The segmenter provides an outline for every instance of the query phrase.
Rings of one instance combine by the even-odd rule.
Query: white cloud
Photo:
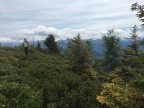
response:
[[[22,36],[27,38],[31,40],[34,38],[36,40],[41,40],[45,39],[48,35],[49,34],[54,34],[54,35],[56,39],[56,40],[63,39],[63,40],[68,38],[72,38],[76,36],[79,32],[81,36],[84,39],[90,39],[90,38],[94,39],[98,39],[102,38],[103,34],[107,32],[106,28],[105,30],[103,29],[87,29],[83,28],[79,29],[75,29],[67,28],[59,29],[52,27],[39,26],[33,29],[28,29],[20,30],[17,34],[21,35],[19,34],[23,35]],[[129,37],[129,33],[130,33],[129,29],[115,29],[115,32],[119,34],[122,37]]]
[[[24,38],[25,37],[31,40],[32,39],[34,38],[36,40],[41,40],[45,39],[48,35],[49,34],[54,34],[54,35],[56,39],[56,40],[63,39],[72,38],[78,34],[79,33],[81,34],[82,38],[86,39],[93,38],[100,38],[98,31],[94,30],[80,29],[75,29],[67,28],[59,29],[52,27],[39,26],[33,29],[26,29],[20,30],[17,32],[17,36],[18,35]],[[97,36],[99,37],[96,37]]]

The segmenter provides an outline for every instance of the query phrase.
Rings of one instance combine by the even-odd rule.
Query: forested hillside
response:
[[[144,78],[144,54],[143,50],[139,50],[139,46],[143,45],[143,41],[135,41],[135,36],[137,37],[134,31],[135,26],[131,37],[133,41],[127,48],[122,50],[119,46],[119,39],[113,30],[109,30],[103,38],[105,46],[103,57],[104,58],[94,57],[92,53],[90,44],[85,41],[81,39],[80,34],[73,38],[69,44],[66,51],[66,57],[62,56],[57,48],[54,38],[46,38],[45,43],[48,49],[43,49],[39,46],[34,48],[30,47],[29,51],[29,55],[25,55],[22,47],[17,47],[13,48],[9,47],[0,47],[0,106],[3,108],[108,108],[106,107],[115,108],[143,108],[144,104]],[[47,43],[48,40],[51,43]],[[51,45],[55,45],[52,48]]]
[[[85,73],[81,75],[76,74],[75,72],[71,71],[68,61],[61,56],[57,54],[44,52],[38,49],[30,49],[30,53],[28,57],[27,58],[24,54],[23,49],[19,48],[15,48],[1,47],[0,50],[0,78],[1,76],[0,83],[0,107],[3,108],[58,108],[77,108],[75,107],[83,108],[94,107],[99,106],[95,99],[100,89],[98,81],[91,77],[87,74]]]

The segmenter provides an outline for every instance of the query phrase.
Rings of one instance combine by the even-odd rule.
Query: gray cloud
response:
[[[60,38],[71,37],[79,32],[86,38],[96,38],[96,34],[101,34],[97,31],[102,31],[107,29],[109,28],[124,29],[129,28],[136,24],[139,25],[139,22],[134,13],[130,11],[130,7],[132,3],[138,2],[142,4],[144,4],[144,0],[118,0],[120,1],[112,0],[91,0],[93,1],[85,0],[69,0],[71,1],[65,0],[0,0],[0,30],[1,34],[0,37],[2,41],[2,37],[11,38],[17,40],[15,41],[20,40],[26,35],[26,36],[31,35],[28,37],[36,35],[38,39],[44,39],[42,38],[50,32],[51,32],[52,26],[55,31],[56,36],[57,34],[57,38]],[[43,26],[38,26],[41,25]]]

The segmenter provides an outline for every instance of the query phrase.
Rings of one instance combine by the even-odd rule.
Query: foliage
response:
[[[9,106],[12,108],[29,108],[27,107],[36,108],[91,108],[99,108],[101,105],[95,101],[95,96],[99,93],[100,89],[100,84],[96,77],[91,77],[87,74],[80,74],[82,75],[75,74],[76,72],[70,70],[69,62],[64,58],[58,54],[45,53],[47,52],[40,50],[36,48],[30,49],[34,51],[29,56],[25,57],[23,53],[23,50],[19,48],[9,48],[3,47],[1,48],[0,49],[1,53],[0,54],[1,58],[0,59],[0,74],[1,78],[0,83],[0,104],[2,107],[9,108]],[[94,76],[96,72],[92,69],[88,69],[87,72],[92,72]]]
[[[110,83],[104,83],[103,86],[103,90],[100,94],[96,99],[102,104],[105,104],[111,108],[141,108],[143,107],[143,103],[144,97],[140,91],[133,87],[131,87],[120,78],[119,76],[115,75],[115,78],[112,79]]]
[[[0,107],[8,108],[12,107],[10,108],[17,108],[15,107],[21,108],[19,107],[27,108],[31,107],[32,108],[36,108],[34,107],[40,108],[41,104],[41,99],[40,101],[39,96],[36,91],[33,90],[29,85],[22,83],[21,82],[22,78],[21,77],[17,72],[18,72],[17,68],[11,65],[12,64],[4,63],[0,63],[0,78],[1,76],[0,83]]]
[[[137,11],[136,17],[137,16],[141,22],[144,22],[144,5],[139,5],[137,1],[136,3],[132,4],[131,9],[133,11]],[[144,29],[144,24],[142,24],[141,25]]]
[[[103,61],[104,62],[102,57],[96,57],[94,65],[94,67],[97,71],[102,72],[104,71],[103,66],[104,68],[103,64],[104,65]]]
[[[134,31],[134,34],[131,39],[133,39],[132,43],[124,50],[123,57],[121,61],[121,65],[118,67],[111,73],[109,75],[107,78],[107,81],[103,84],[103,88],[99,95],[96,98],[100,103],[105,105],[111,108],[143,108],[144,104],[143,105],[144,97],[144,93],[143,89],[144,87],[143,82],[144,73],[143,75],[144,69],[144,55],[143,51],[140,50],[138,46],[139,44],[137,40],[137,37]]]
[[[129,44],[127,48],[124,49],[123,57],[122,62],[123,65],[122,66],[123,70],[133,69],[132,70],[131,72],[128,72],[129,76],[136,76],[134,75],[138,73],[137,72],[143,73],[142,72],[142,70],[140,70],[144,67],[143,62],[144,64],[144,58],[143,60],[144,55],[143,51],[140,50],[140,42],[142,41],[138,40],[138,37],[136,33],[137,33],[137,28],[138,27],[134,26],[131,33],[130,39],[132,40],[131,43],[132,44]],[[134,69],[135,73],[133,71]]]
[[[54,34],[52,34],[48,35],[49,36],[45,39],[44,43],[48,49],[49,51],[50,52],[59,53],[59,49],[56,42],[55,43],[55,39],[53,35]]]
[[[131,34],[130,38],[127,38],[131,40],[131,44],[130,44],[127,46],[129,47],[124,50],[125,54],[129,55],[127,56],[134,55],[138,55],[139,51],[140,43],[139,42],[141,41],[139,41],[137,33],[138,27],[135,25],[132,29],[130,34]]]
[[[70,64],[72,68],[72,70],[79,72],[78,74],[81,74],[81,70],[82,71],[84,71],[92,65],[92,54],[90,46],[91,45],[81,39],[80,34],[77,35],[77,36],[72,39],[68,45],[67,50],[67,57],[70,62]]]
[[[118,36],[114,31],[113,28],[112,30],[108,30],[106,34],[103,36],[104,46],[104,52],[103,50],[104,56],[104,61],[105,71],[110,71],[116,68],[118,65],[120,61],[120,47],[119,40],[120,40]]]

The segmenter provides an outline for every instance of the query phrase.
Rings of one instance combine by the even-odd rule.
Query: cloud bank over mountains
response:
[[[75,29],[67,28],[59,29],[52,27],[48,27],[48,28],[44,26],[39,26],[33,29],[25,29],[21,30],[16,34],[21,34],[22,36],[20,37],[25,37],[31,40],[34,38],[36,40],[41,40],[45,39],[48,35],[49,34],[54,34],[54,35],[56,39],[56,40],[60,40],[60,39],[64,40],[68,38],[72,38],[78,34],[79,32],[81,36],[84,39],[101,39],[104,34],[105,32],[106,34],[106,30],[97,30],[84,28],[80,29]],[[115,32],[119,35],[127,36],[129,31],[124,30],[120,29],[115,29]]]
[[[95,30],[97,29],[86,29],[88,28],[75,29],[67,28],[59,29],[52,27],[38,26],[38,27],[31,29],[27,29],[19,30],[15,33],[16,35],[17,36],[5,37],[1,37],[0,40],[2,42],[22,42],[23,40],[23,38],[27,38],[30,41],[34,40],[33,39],[37,41],[40,40],[44,40],[49,34],[53,34],[54,35],[56,40],[64,40],[69,38],[70,39],[76,36],[79,32],[83,40],[84,39],[101,39],[103,35],[107,32],[107,29]],[[130,29],[114,29],[116,34],[120,36],[122,38],[128,38],[130,35]],[[143,34],[143,32],[138,32],[138,35],[142,37],[144,37]]]
[[[45,37],[49,35],[47,34],[54,34],[55,38],[59,40],[60,39],[64,39],[71,38],[75,36],[79,33],[81,34],[82,38],[88,39],[91,38],[101,38],[99,37],[98,36],[99,32],[98,31],[83,29],[85,28],[81,29],[75,29],[67,28],[59,29],[52,27],[48,27],[48,28],[44,26],[39,26],[33,29],[24,29],[18,32],[24,35],[25,36],[29,36],[33,37],[37,36],[36,37],[40,36],[40,38],[45,38]]]

